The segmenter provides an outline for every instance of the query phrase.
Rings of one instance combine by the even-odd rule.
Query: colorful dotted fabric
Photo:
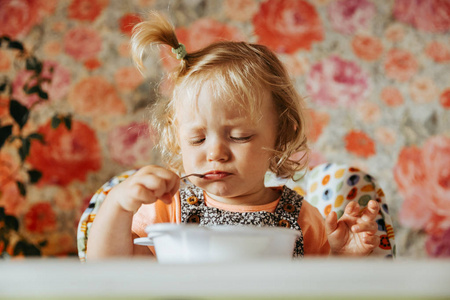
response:
[[[372,199],[377,201],[380,205],[381,209],[376,221],[378,224],[378,234],[381,239],[380,246],[370,255],[375,256],[395,257],[395,236],[384,193],[374,177],[356,168],[341,164],[332,164],[328,163],[317,166],[308,172],[301,180],[297,181],[289,180],[286,185],[304,196],[307,201],[318,209],[324,218],[333,210],[337,213],[338,218],[342,216],[345,208],[348,203],[352,201],[356,202],[363,208],[367,206],[368,202]],[[281,184],[277,180],[272,177],[268,176],[266,182],[268,186]],[[302,173],[296,176],[301,177]]]

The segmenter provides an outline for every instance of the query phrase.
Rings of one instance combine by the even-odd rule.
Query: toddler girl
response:
[[[221,42],[212,44],[198,51],[187,53],[183,45],[178,42],[173,26],[160,13],[152,12],[148,21],[141,22],[134,29],[132,40],[133,58],[142,71],[146,47],[160,44],[170,46],[180,62],[179,68],[169,77],[174,87],[170,98],[157,100],[153,108],[152,126],[159,134],[159,146],[168,168],[152,165],[142,168],[110,190],[95,219],[90,232],[86,255],[90,259],[114,256],[153,255],[154,249],[133,244],[133,238],[146,236],[145,227],[151,224],[164,222],[181,223],[198,223],[202,225],[235,225],[282,226],[298,230],[301,234],[295,245],[293,256],[336,254],[368,255],[379,244],[375,220],[379,207],[377,201],[370,201],[366,209],[360,211],[358,204],[352,202],[347,207],[344,214],[338,221],[335,213],[330,213],[325,221],[316,209],[295,192],[286,187],[267,188],[264,184],[265,173],[269,170],[275,173],[278,177],[289,178],[305,167],[307,159],[293,160],[292,154],[302,151],[307,154],[304,107],[303,101],[294,88],[284,67],[274,53],[264,46],[242,42]],[[200,173],[204,177],[189,177],[192,184],[179,190],[181,173]]]

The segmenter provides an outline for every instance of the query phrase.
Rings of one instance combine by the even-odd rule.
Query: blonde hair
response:
[[[209,83],[217,97],[225,99],[227,95],[245,111],[255,118],[260,106],[261,95],[266,91],[270,92],[278,117],[277,138],[274,149],[269,149],[273,153],[268,169],[280,177],[290,178],[298,171],[306,167],[308,160],[308,151],[306,133],[306,117],[304,113],[304,102],[302,98],[296,91],[283,65],[274,53],[265,46],[243,42],[222,41],[210,45],[197,51],[188,53],[181,59],[179,67],[169,75],[174,87],[170,99],[158,99],[152,107],[152,128],[159,134],[157,144],[161,151],[163,159],[169,167],[177,171],[182,171],[182,165],[177,137],[175,105],[181,98],[194,97],[205,83]],[[154,11],[149,14],[149,19],[134,26],[131,42],[132,55],[135,62],[141,72],[145,69],[143,63],[146,50],[149,45],[167,45],[175,49],[180,47],[173,25],[160,13]],[[303,151],[304,155],[300,159],[292,160],[292,154]]]

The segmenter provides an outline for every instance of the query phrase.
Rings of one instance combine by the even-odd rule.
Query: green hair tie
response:
[[[176,48],[172,48],[172,53],[176,54],[176,58],[179,59],[183,59],[186,55],[187,54],[185,46],[181,43],[179,43],[179,47],[175,49]]]

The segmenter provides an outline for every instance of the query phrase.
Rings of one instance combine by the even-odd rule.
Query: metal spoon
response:
[[[205,177],[205,174],[190,173],[192,174],[185,175],[180,178],[182,180],[186,178],[191,176],[195,176],[201,178]]]

